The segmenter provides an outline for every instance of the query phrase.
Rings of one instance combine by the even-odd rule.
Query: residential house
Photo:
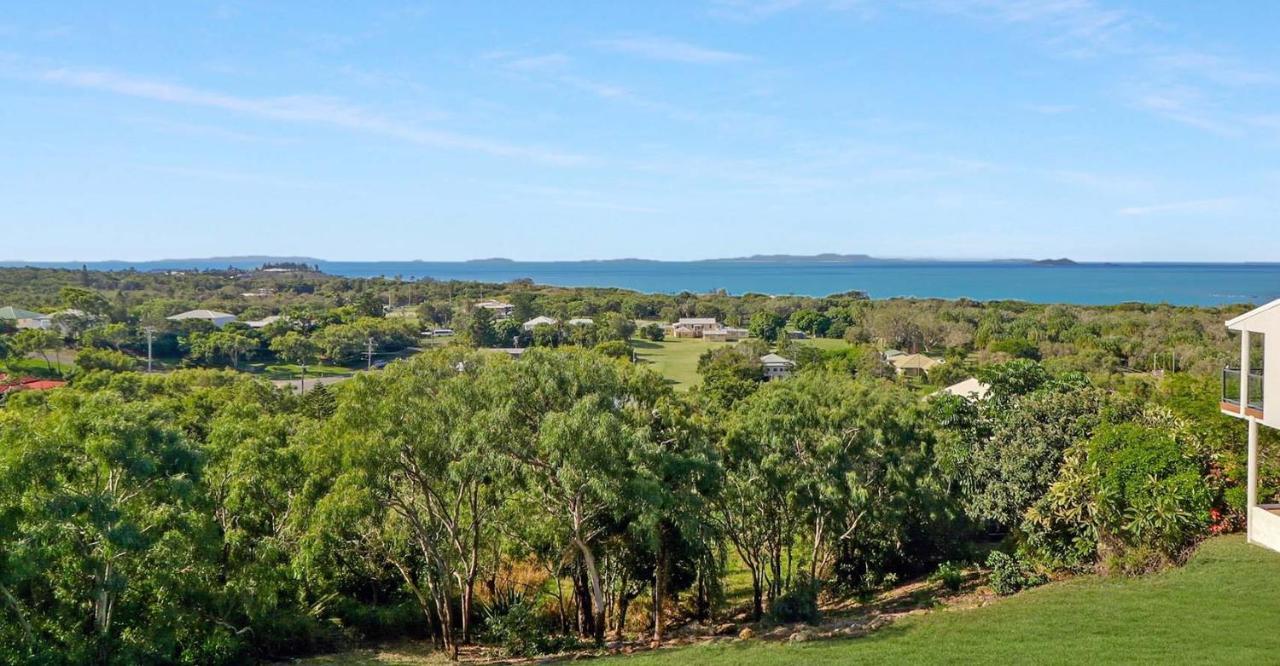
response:
[[[1226,322],[1227,329],[1240,333],[1240,356],[1238,368],[1224,368],[1222,376],[1221,412],[1246,421],[1248,434],[1246,507],[1247,537],[1249,542],[1280,552],[1280,504],[1270,503],[1263,504],[1258,501],[1259,424],[1280,430],[1280,406],[1266,407],[1266,396],[1280,395],[1280,370],[1267,371],[1268,367],[1280,369],[1280,298]]]
[[[786,337],[789,339],[798,340],[802,340],[807,339],[807,335],[805,332],[798,330],[786,330]]]
[[[547,325],[554,326],[558,324],[559,320],[555,318],[543,315],[544,316],[538,316],[523,323],[522,328],[526,331],[533,331],[538,325]]]
[[[0,308],[0,320],[13,321],[15,326],[19,329],[26,329],[31,328],[46,329],[52,327],[52,316],[45,314],[31,311],[11,306]]]
[[[166,318],[171,321],[202,320],[207,321],[219,328],[236,321],[237,317],[232,314],[205,309],[198,309],[180,313]]]
[[[476,308],[484,309],[489,311],[497,317],[501,318],[510,317],[514,310],[514,305],[496,300],[485,300],[476,304]]]
[[[743,328],[727,327],[720,327],[722,328],[707,329],[703,331],[702,336],[705,340],[725,342],[736,342],[748,338],[749,334],[748,330]]]
[[[593,325],[595,321],[591,318],[584,318],[580,317],[569,319],[566,323],[571,326]]]
[[[672,333],[674,337],[681,338],[699,338],[703,337],[706,331],[719,329],[722,327],[715,318],[681,318],[672,325]]]
[[[791,360],[774,353],[770,353],[760,357],[763,368],[763,374],[765,381],[771,381],[785,378],[791,375],[796,366],[795,362]]]
[[[961,397],[973,402],[984,400],[989,396],[991,387],[987,384],[975,378],[969,378],[962,381],[942,389],[930,395],[930,397],[941,395],[952,395]]]
[[[280,315],[271,315],[258,320],[247,321],[244,323],[251,328],[258,329],[264,328],[283,319]]]
[[[920,354],[902,354],[888,359],[899,375],[910,377],[922,377],[927,376],[928,372],[942,364],[943,362]]]

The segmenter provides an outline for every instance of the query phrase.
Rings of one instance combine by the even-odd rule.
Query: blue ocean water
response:
[[[399,276],[404,279],[433,278],[501,282],[523,278],[550,285],[619,287],[644,292],[704,292],[722,289],[734,295],[748,292],[818,296],[854,290],[865,292],[874,298],[907,297],[972,298],[979,300],[1014,299],[1044,303],[1109,304],[1133,301],[1187,305],[1211,305],[1266,302],[1280,297],[1280,264],[1246,264],[1168,263],[1047,265],[1018,262],[874,261],[838,263],[796,260],[775,262],[731,261],[676,262],[626,261],[517,262],[513,261],[442,262],[359,262],[310,260],[326,273],[351,277]],[[250,258],[243,260],[189,260],[146,262],[88,262],[89,268],[107,270],[209,269],[229,267],[256,268],[263,260]],[[79,262],[22,264],[79,269]]]

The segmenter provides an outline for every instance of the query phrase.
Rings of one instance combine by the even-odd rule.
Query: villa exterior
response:
[[[514,308],[512,304],[494,300],[485,300],[476,304],[476,308],[488,310],[498,317],[508,317],[512,315]]]
[[[929,396],[952,395],[961,397],[971,402],[975,402],[983,400],[989,396],[991,387],[987,384],[975,378],[971,377],[962,381],[939,390]]]
[[[796,362],[776,354],[771,353],[760,357],[763,368],[763,374],[765,381],[772,381],[785,378],[790,376],[796,367]]]
[[[920,354],[902,354],[888,359],[889,363],[893,365],[899,375],[910,377],[923,377],[943,362]]]
[[[559,320],[555,318],[547,316],[538,316],[523,323],[522,326],[523,330],[528,331],[533,331],[538,325],[545,325],[554,326],[558,324]]]
[[[22,309],[11,306],[0,308],[0,320],[9,320],[14,321],[16,328],[21,329],[35,328],[40,329],[46,329],[52,327],[52,317],[49,315]]]
[[[198,309],[184,312],[166,318],[172,321],[201,320],[208,321],[216,327],[220,328],[230,323],[234,322],[238,319],[234,314],[204,309]]]
[[[727,327],[720,327],[722,328],[707,329],[702,332],[703,339],[711,341],[732,342],[743,340],[749,337],[749,331],[743,328]]]
[[[673,332],[676,337],[691,337],[698,338],[703,337],[705,331],[720,328],[719,322],[714,318],[680,318],[673,326]]]
[[[1266,406],[1266,395],[1280,395],[1280,372],[1266,373],[1265,369],[1267,357],[1280,361],[1280,298],[1226,322],[1227,329],[1240,333],[1240,359],[1238,367],[1223,369],[1221,410],[1231,416],[1245,420],[1248,425],[1247,504],[1247,533],[1249,542],[1280,552],[1280,504],[1259,504],[1257,494],[1258,468],[1258,424],[1273,428],[1280,428],[1280,406]]]

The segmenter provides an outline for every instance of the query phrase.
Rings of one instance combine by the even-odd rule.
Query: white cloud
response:
[[[629,37],[599,41],[595,44],[607,49],[655,60],[702,64],[721,64],[751,60],[750,56],[740,53],[709,48],[661,37]]]
[[[419,145],[486,154],[501,157],[512,157],[565,166],[587,162],[583,156],[536,147],[516,144],[460,133],[423,127],[394,120],[367,109],[334,98],[300,95],[273,97],[245,97],[103,71],[58,68],[35,72],[34,78],[49,83],[180,105],[217,109],[272,120],[322,125],[387,137]]]
[[[1238,204],[1240,200],[1233,198],[1213,198],[1205,199],[1174,202],[1140,206],[1125,207],[1117,211],[1119,215],[1130,216],[1174,215],[1187,214],[1216,213],[1227,212]]]

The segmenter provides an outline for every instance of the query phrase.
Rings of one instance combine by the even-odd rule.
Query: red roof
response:
[[[47,390],[62,387],[66,385],[65,381],[41,379],[30,377],[21,378],[16,380],[5,374],[0,373],[0,395],[23,390]]]

